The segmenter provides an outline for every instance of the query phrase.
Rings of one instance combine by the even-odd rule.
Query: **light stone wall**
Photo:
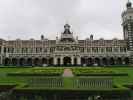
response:
[[[43,58],[53,58],[53,64],[56,65],[57,65],[57,60],[59,57],[60,61],[60,64],[63,65],[64,61],[63,62],[64,57],[70,57],[71,59],[71,63],[73,66],[74,62],[74,58],[78,59],[77,60],[77,65],[81,65],[81,58],[86,58],[84,57],[91,58],[102,58],[117,57],[125,58],[130,56],[130,54],[127,50],[127,47],[126,42],[127,41],[114,39],[114,40],[79,40],[75,42],[63,42],[63,43],[58,40],[19,40],[5,41],[1,47],[1,56],[0,63],[3,64],[4,64],[4,59],[8,58],[12,59],[15,58],[19,59],[24,58],[26,59],[31,58],[33,59],[38,58],[42,59]],[[101,44],[101,41],[102,41],[103,44]],[[80,42],[82,41],[82,43]]]

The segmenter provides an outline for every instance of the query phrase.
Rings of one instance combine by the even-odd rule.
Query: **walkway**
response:
[[[64,69],[63,77],[74,77],[72,70],[69,68],[65,68],[67,69]]]

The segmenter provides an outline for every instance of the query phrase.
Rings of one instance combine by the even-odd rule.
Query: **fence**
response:
[[[85,77],[87,78],[82,77],[74,78],[70,80],[71,79],[67,80],[70,82],[67,82],[68,83],[66,87],[65,85],[66,85],[65,81],[66,82],[66,79],[64,82],[64,78],[60,77],[42,77],[34,78],[34,77],[30,79],[28,84],[29,84],[30,87],[36,87],[51,88],[70,88],[68,87],[79,88],[93,89],[98,88],[96,89],[101,88],[103,89],[108,88],[113,88],[113,79],[109,77]],[[72,85],[74,86],[71,86]]]

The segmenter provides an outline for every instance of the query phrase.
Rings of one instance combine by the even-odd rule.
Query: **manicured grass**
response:
[[[46,67],[48,68],[44,67],[42,68],[37,67],[31,68],[32,67],[27,68],[17,67],[19,68],[15,67],[17,68],[13,67],[15,68],[0,68],[0,84],[7,84],[5,85],[10,84],[27,84],[27,83],[30,79],[34,77],[35,78],[41,77],[39,76],[16,76],[18,75],[14,76],[10,76],[7,74],[12,73],[30,73],[34,74],[39,73],[46,73],[50,74],[54,73],[58,73],[62,74],[65,67]],[[127,76],[112,76],[114,83],[114,84],[118,84],[122,86],[123,85],[133,85],[133,67],[107,67],[109,68],[105,67],[104,68],[102,67],[68,67],[71,68],[73,72],[76,75],[78,72],[78,74],[82,73],[81,74],[85,73],[83,74],[93,73],[94,74],[101,73],[99,74],[108,73],[114,73],[112,74],[119,73],[126,73],[129,75]],[[64,88],[68,89],[73,87],[73,82],[72,80],[78,77],[76,76],[74,77],[70,78],[63,78],[64,84]],[[59,77],[63,77],[61,76],[56,76]]]
[[[69,77],[65,77],[67,78],[64,78],[63,82],[64,80],[64,87],[66,88],[70,88],[68,89],[72,88],[70,89],[75,88],[73,86],[73,82],[74,78]]]

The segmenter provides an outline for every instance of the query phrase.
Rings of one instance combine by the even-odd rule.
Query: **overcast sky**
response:
[[[106,39],[118,38],[122,39],[123,37],[121,23],[121,12],[125,9],[125,5],[127,1],[128,0],[0,0],[0,38],[7,39],[14,39],[18,38],[23,39],[29,39],[31,38],[40,39],[40,35],[43,34],[46,38],[53,39],[58,35],[58,37],[63,30],[64,30],[63,26],[65,23],[69,23],[71,25],[71,29],[73,32],[75,36],[79,36],[80,39],[84,39],[88,37],[89,37],[90,34],[94,34],[94,38],[97,39],[103,37]]]

